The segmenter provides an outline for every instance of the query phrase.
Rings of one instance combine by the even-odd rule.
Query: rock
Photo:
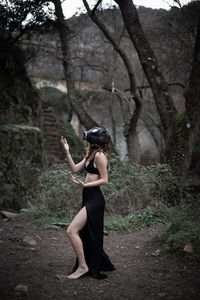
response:
[[[50,230],[60,230],[60,227],[59,227],[55,225],[52,225],[45,227],[45,229]]]
[[[63,227],[61,226],[66,227],[67,227],[71,224],[69,223],[65,223],[58,222],[54,223],[52,225],[59,226]]]
[[[156,256],[160,255],[160,250],[159,249],[157,250],[153,253],[152,252],[152,256]]]
[[[20,284],[16,286],[15,289],[16,292],[21,293],[27,294],[28,292],[28,286],[23,284]]]
[[[21,210],[20,208],[20,213],[27,212],[31,209],[28,208],[22,208]]]
[[[37,249],[32,247],[31,246],[30,251],[37,252]]]
[[[27,244],[32,246],[36,246],[37,244],[37,242],[35,240],[28,236],[25,236],[23,240],[23,242]]]
[[[191,244],[186,244],[183,250],[184,252],[189,253],[193,253],[194,252],[193,245]]]
[[[17,245],[15,249],[21,251],[23,248],[24,247],[18,246]]]
[[[15,219],[18,215],[18,214],[6,211],[0,211],[1,214],[5,217],[9,219]]]
[[[158,296],[161,297],[161,298],[166,296],[166,293],[158,293]]]

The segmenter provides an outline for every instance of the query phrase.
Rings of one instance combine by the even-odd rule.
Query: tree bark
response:
[[[195,44],[193,55],[193,59],[192,68],[190,76],[189,83],[188,87],[185,93],[185,121],[184,128],[185,134],[187,138],[184,147],[184,163],[183,174],[185,174],[191,163],[192,154],[194,142],[196,136],[199,128],[200,120],[200,18],[199,18],[196,35]]]
[[[182,115],[178,113],[174,105],[173,100],[168,90],[167,84],[162,74],[159,69],[156,57],[149,43],[141,26],[137,12],[132,0],[114,0],[119,5],[122,15],[125,24],[131,40],[137,52],[144,72],[146,76],[152,91],[158,111],[161,121],[165,142],[165,157],[164,162],[168,162],[177,174],[184,177],[184,176],[190,165],[194,140],[199,126],[200,116],[200,103],[199,99],[200,91],[200,49],[200,33],[199,24],[198,26],[195,49],[193,59],[193,63],[189,86],[187,91],[185,94],[186,102],[185,111]]]
[[[131,40],[138,54],[138,56],[144,72],[151,88],[161,120],[164,131],[164,136],[169,136],[170,124],[172,116],[177,112],[174,105],[172,98],[168,90],[168,85],[159,69],[158,63],[155,55],[148,41],[140,23],[139,17],[135,6],[132,0],[114,0],[119,5],[122,15],[125,24]]]
[[[106,38],[110,41],[112,45],[115,50],[120,56],[124,63],[128,73],[130,85],[130,92],[132,97],[135,102],[136,107],[134,112],[130,120],[128,134],[126,138],[127,139],[128,155],[131,160],[138,162],[139,158],[138,157],[139,154],[138,149],[139,148],[137,135],[136,128],[141,112],[142,108],[142,100],[139,93],[137,88],[135,76],[132,64],[130,61],[129,57],[127,56],[125,51],[120,47],[120,43],[115,40],[113,36],[106,27],[98,18],[95,14],[95,10],[91,11],[88,4],[86,0],[82,0],[87,10],[89,16],[92,20],[100,29],[104,34]]]
[[[67,25],[65,19],[64,21],[64,17],[60,0],[51,0],[54,4],[55,8],[55,12],[57,19],[57,20],[59,27],[59,32],[61,40],[61,44],[63,56],[63,64],[66,82],[67,84],[68,98],[72,108],[78,116],[79,119],[81,123],[87,130],[93,127],[97,127],[99,126],[97,122],[93,120],[81,104],[79,100],[77,98],[75,86],[75,78],[74,71],[71,59],[72,55],[71,54],[70,42],[72,37],[72,33],[70,29]]]
[[[181,176],[183,182],[191,163],[194,141],[198,131],[200,122],[200,19],[199,19],[196,36],[195,45],[193,56],[193,62],[187,90],[185,92],[185,111],[182,115],[177,113],[171,121],[171,126],[173,130],[173,134],[166,144],[166,148],[165,152],[166,162],[173,166],[177,174]]]

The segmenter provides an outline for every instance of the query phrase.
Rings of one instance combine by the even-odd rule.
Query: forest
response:
[[[113,5],[103,7],[103,0],[97,0],[93,5],[91,1],[81,0],[86,12],[65,19],[62,0],[7,0],[0,0],[0,6],[0,186],[0,245],[1,249],[0,292],[1,299],[137,299],[198,299],[200,291],[199,275],[200,251],[200,16],[200,0],[189,1],[184,5],[178,0],[167,10],[136,6],[132,0],[115,0]],[[65,231],[81,207],[82,189],[72,181],[72,170],[60,141],[61,135],[67,138],[72,159],[77,164],[85,157],[88,144],[83,139],[83,132],[104,125],[111,136],[111,153],[108,159],[108,184],[101,186],[105,200],[104,227],[104,246],[117,269],[104,280],[95,280],[86,276],[77,280],[69,280],[65,277],[71,270],[75,255],[66,235]],[[86,170],[76,174],[79,181],[84,182]]]

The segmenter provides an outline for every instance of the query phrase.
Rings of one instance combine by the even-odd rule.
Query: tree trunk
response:
[[[177,144],[177,152],[179,159],[178,164],[178,168],[180,171],[182,176],[184,177],[191,163],[192,154],[194,142],[196,136],[199,128],[200,118],[200,19],[199,19],[196,36],[195,46],[193,56],[193,62],[188,87],[185,93],[185,112],[183,115],[179,115],[179,119],[176,122],[176,127],[173,128],[178,128],[174,137],[171,141],[171,146]],[[167,157],[168,161],[172,156],[172,152],[169,148]]]
[[[87,130],[93,127],[99,127],[98,123],[93,120],[83,107],[80,102],[77,98],[75,86],[75,79],[74,70],[72,65],[71,56],[70,42],[72,37],[72,33],[70,29],[67,25],[65,19],[64,21],[64,17],[60,0],[52,0],[55,6],[55,12],[57,19],[57,20],[59,27],[59,32],[61,40],[61,44],[63,56],[63,65],[64,69],[65,77],[67,84],[68,98],[71,105],[76,114],[77,114],[80,121],[84,126]]]
[[[138,150],[139,146],[136,128],[141,113],[142,105],[142,100],[138,91],[137,88],[135,76],[132,64],[128,56],[127,56],[125,51],[120,47],[120,43],[114,39],[113,35],[112,35],[103,23],[99,20],[95,14],[95,10],[91,11],[88,4],[86,0],[82,0],[87,10],[88,14],[92,20],[100,29],[104,34],[106,38],[110,41],[112,45],[115,50],[120,56],[124,63],[128,73],[130,85],[130,92],[132,97],[135,102],[136,108],[130,120],[129,125],[128,131],[126,139],[127,141],[128,155],[131,160],[138,162],[138,156],[139,152]]]
[[[181,114],[177,112],[173,102],[173,100],[168,90],[167,84],[162,74],[159,69],[156,57],[149,43],[141,26],[137,12],[132,0],[114,0],[119,5],[126,28],[138,54],[143,70],[146,76],[152,91],[158,111],[161,121],[165,142],[165,157],[164,162],[169,163],[176,173],[181,176],[184,176],[190,165],[194,140],[198,129],[200,118],[200,103],[199,99],[200,91],[200,49],[200,41],[199,24],[197,33],[193,64],[190,80],[189,87],[185,95],[186,100],[185,113]]]
[[[134,5],[132,0],[114,0],[119,5],[122,15],[125,24],[131,40],[136,50],[141,64],[152,91],[161,120],[164,131],[164,135],[167,137],[170,133],[170,124],[172,116],[177,113],[171,96],[168,90],[168,85],[159,69],[156,57],[148,41],[140,23],[139,17],[136,9]]]

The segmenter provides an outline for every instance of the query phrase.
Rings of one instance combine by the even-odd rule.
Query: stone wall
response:
[[[1,142],[0,149],[0,167],[1,165],[0,182],[1,195],[0,202],[0,208],[3,209],[11,208],[15,209],[19,209],[27,205],[23,199],[23,197],[26,192],[26,188],[33,182],[36,168],[41,168],[45,163],[45,157],[43,149],[43,139],[41,130],[37,127],[15,124],[6,124],[4,125],[0,125],[0,138]]]

